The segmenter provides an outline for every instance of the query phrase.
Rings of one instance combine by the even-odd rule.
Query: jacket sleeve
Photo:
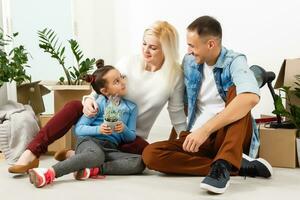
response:
[[[76,124],[75,127],[75,134],[78,136],[93,136],[101,134],[100,131],[100,127],[102,123],[100,123],[96,125],[92,125],[95,120],[100,116],[103,115],[103,109],[101,106],[101,99],[97,99],[97,102],[99,110],[95,117],[90,118],[84,115],[82,115],[82,116]]]
[[[136,106],[131,110],[127,125],[126,123],[125,125],[124,123],[124,130],[121,134],[122,141],[126,143],[134,141],[136,137],[136,125],[138,110],[137,106]]]
[[[95,119],[95,117],[91,118],[86,117],[88,116],[83,115],[79,120],[76,125],[75,128],[75,134],[78,136],[92,136],[99,135],[100,133],[99,131],[101,124],[92,126],[91,124]]]

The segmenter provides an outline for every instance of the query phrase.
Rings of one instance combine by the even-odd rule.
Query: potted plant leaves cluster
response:
[[[42,95],[47,94],[49,91],[45,88],[43,86],[39,85],[39,81],[31,82],[31,76],[27,74],[26,69],[30,67],[28,64],[28,60],[29,54],[23,45],[15,45],[15,39],[18,35],[18,33],[13,33],[12,36],[5,34],[1,28],[0,31],[0,83],[1,95],[7,92],[7,84],[11,90],[11,88],[17,88],[10,92],[16,93],[17,101],[24,104],[30,104],[36,114],[42,113],[45,110]],[[5,103],[6,99],[2,99],[3,103]]]
[[[122,114],[122,112],[118,107],[120,99],[118,96],[113,96],[109,98],[106,106],[104,112],[104,123],[108,126],[113,130],[114,130],[115,125],[119,122]]]
[[[85,84],[84,78],[93,68],[95,63],[95,59],[85,58],[83,53],[80,49],[77,41],[73,39],[68,40],[71,52],[75,61],[75,65],[66,63],[66,54],[67,48],[60,42],[58,37],[56,33],[51,29],[46,28],[38,32],[39,42],[39,47],[46,53],[56,60],[61,67],[63,71],[64,75],[60,77],[58,83],[55,85],[50,87],[54,92],[54,111],[57,112],[63,105],[69,101],[74,100],[81,100],[82,96],[90,93],[91,89],[89,85]]]
[[[66,47],[65,47],[60,43],[56,33],[53,30],[45,28],[44,30],[38,31],[39,41],[39,47],[45,51],[43,52],[49,53],[52,58],[56,59],[64,71],[65,77],[59,77],[59,84],[64,85],[64,84],[71,85],[81,85],[84,83],[83,78],[88,72],[92,70],[95,63],[95,59],[83,58],[84,56],[83,52],[79,49],[79,45],[77,41],[73,39],[68,40],[72,53],[76,61],[76,66],[67,66],[65,60],[66,57],[65,54]]]
[[[283,93],[285,95],[276,95],[275,100],[275,109],[272,113],[277,114],[283,117],[287,120],[294,126],[291,127],[297,129],[297,137],[296,139],[297,143],[297,147],[298,161],[300,161],[300,106],[293,102],[292,98],[295,98],[300,100],[300,75],[295,75],[296,81],[293,83],[295,84],[293,87],[289,86],[284,86],[280,88],[279,87],[279,91]],[[286,102],[287,107],[286,108],[283,104],[283,98]]]
[[[28,59],[28,55],[29,55],[27,51],[24,47],[25,46],[21,45],[13,47],[9,50],[6,49],[8,49],[13,45],[14,41],[18,34],[19,33],[15,33],[14,32],[12,36],[4,34],[2,29],[0,29],[0,87],[4,85],[4,83],[11,83],[14,81],[17,85],[21,85],[22,83],[27,81],[31,83],[31,76],[27,75],[26,72],[26,68],[31,67],[27,65]]]

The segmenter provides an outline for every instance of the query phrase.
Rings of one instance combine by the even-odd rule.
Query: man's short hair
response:
[[[219,38],[222,39],[222,29],[220,23],[214,18],[210,16],[202,16],[193,21],[187,28],[190,31],[194,31],[196,30],[199,36],[214,36]]]

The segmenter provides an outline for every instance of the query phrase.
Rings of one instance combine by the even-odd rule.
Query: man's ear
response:
[[[107,96],[108,95],[107,90],[106,88],[101,88],[100,91],[103,95]]]
[[[216,41],[212,39],[211,38],[208,42],[208,46],[210,50],[211,49],[215,47],[216,45]]]

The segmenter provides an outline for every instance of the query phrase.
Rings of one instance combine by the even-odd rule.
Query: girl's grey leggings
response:
[[[59,162],[53,166],[57,177],[59,177],[82,169],[87,168],[100,167],[101,171],[101,174],[108,175],[122,175],[139,174],[143,172],[145,168],[145,166],[142,160],[141,155],[121,152],[122,151],[118,150],[116,145],[108,141],[100,140],[96,138],[90,137],[76,138],[78,139],[76,148],[75,155],[63,161]]]

